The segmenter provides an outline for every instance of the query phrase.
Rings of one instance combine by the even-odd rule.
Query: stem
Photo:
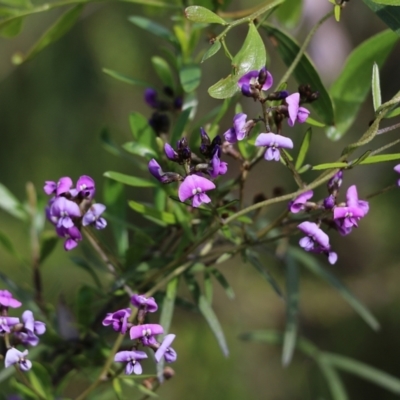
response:
[[[365,199],[370,199],[384,193],[389,191],[395,188],[396,188],[397,185],[396,184],[392,184],[376,192],[374,192],[365,197],[367,198]]]
[[[400,123],[397,123],[397,124],[384,128],[378,130],[376,134],[378,135],[381,134],[386,133],[390,131],[394,130],[400,127]]]
[[[304,42],[292,63],[276,87],[278,91],[278,89],[282,83],[287,82],[287,81],[300,61],[306,50],[312,38],[320,26],[335,13],[332,10],[319,20],[309,33],[306,38]]]

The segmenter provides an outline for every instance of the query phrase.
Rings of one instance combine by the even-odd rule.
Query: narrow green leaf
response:
[[[152,63],[156,73],[159,77],[164,85],[169,87],[175,90],[175,82],[173,76],[172,71],[167,61],[159,56],[155,56],[150,59]]]
[[[135,140],[141,144],[155,151],[157,148],[156,135],[154,131],[148,122],[147,118],[138,112],[134,112],[129,115],[129,122],[132,134]]]
[[[111,171],[107,171],[102,175],[106,177],[127,185],[137,187],[153,187],[157,186],[155,182],[145,179],[127,175],[125,174],[120,173]]]
[[[336,162],[334,163],[330,163],[320,164],[312,167],[313,170],[320,170],[338,168],[345,168],[349,165],[347,163],[343,162]]]
[[[333,140],[337,140],[345,134],[354,122],[361,105],[364,101],[369,91],[370,72],[375,61],[380,69],[399,37],[388,29],[370,38],[357,47],[349,56],[341,73],[330,89],[330,93],[334,101],[336,113],[335,118],[335,126],[328,127],[326,130],[327,136]]]
[[[129,201],[128,203],[131,208],[145,217],[162,225],[163,226],[176,224],[176,220],[174,214],[167,212],[161,212],[153,208],[137,202],[133,201]]]
[[[393,110],[388,112],[385,116],[384,118],[392,118],[400,115],[400,107],[398,107],[394,109]]]
[[[324,360],[317,359],[318,366],[319,366],[321,371],[324,376],[327,383],[333,400],[349,400],[346,390],[342,381],[339,375],[335,369],[328,363]]]
[[[154,392],[151,390],[147,388],[143,385],[139,384],[140,385],[136,385],[136,386],[140,392],[144,394],[149,397],[154,398],[158,398],[158,395]]]
[[[130,22],[143,29],[161,38],[166,40],[173,44],[177,44],[176,39],[172,32],[163,26],[151,20],[144,17],[138,16],[130,16],[128,19]]]
[[[34,391],[26,386],[26,385],[19,382],[14,378],[10,379],[10,386],[19,393],[22,394],[23,394],[34,400],[37,400],[38,396]],[[44,398],[47,400],[45,396]]]
[[[201,79],[201,70],[198,64],[186,64],[180,69],[179,74],[180,82],[185,92],[189,93],[195,90],[199,86]]]
[[[116,396],[117,400],[122,400],[123,393],[121,384],[118,378],[116,378],[112,380],[112,388],[113,386],[114,393]]]
[[[22,220],[27,220],[28,216],[26,212],[23,208],[21,203],[18,200],[5,186],[0,183],[0,208],[13,216]]]
[[[212,304],[213,296],[213,283],[211,278],[211,274],[207,267],[206,269],[205,267],[203,275],[204,279],[203,283],[204,293],[206,299],[209,304]]]
[[[296,161],[295,165],[295,169],[298,170],[302,166],[308,151],[312,136],[312,130],[310,127],[305,133],[299,151]]]
[[[379,69],[378,65],[375,63],[373,64],[372,75],[372,86],[373,104],[375,112],[382,104],[381,93],[380,82]]]
[[[286,274],[286,287],[287,291],[286,314],[286,323],[283,343],[282,358],[282,366],[288,366],[291,362],[296,345],[298,326],[298,319],[297,319],[299,299],[299,272],[297,263],[289,253],[285,258]]]
[[[361,161],[360,164],[364,165],[366,164],[370,164],[384,162],[396,160],[400,159],[400,153],[395,153],[397,154],[389,154],[377,155],[371,156]]]
[[[245,40],[240,50],[232,60],[232,65],[234,69],[234,73],[223,79],[222,79],[208,89],[208,92],[212,98],[225,99],[233,96],[239,89],[237,82],[243,75],[252,70],[258,70],[265,66],[266,60],[266,50],[262,39],[258,31],[253,22],[249,23],[249,29]]]
[[[127,151],[132,154],[147,158],[148,159],[152,158],[157,157],[157,153],[151,148],[146,145],[142,144],[138,142],[126,142],[122,147]]]
[[[200,295],[198,301],[198,306],[200,311],[208,323],[215,336],[220,347],[223,353],[227,357],[229,354],[229,352],[224,334],[221,326],[213,310],[208,302],[204,296],[205,295]]]
[[[313,108],[325,124],[330,125],[334,124],[334,114],[332,101],[325,87],[322,82],[320,77],[310,58],[304,53],[293,72],[293,76],[299,84],[309,84],[313,90],[319,92],[318,100],[312,103]],[[290,66],[300,50],[300,46],[291,36],[272,26],[264,23],[263,27],[271,38],[273,43],[285,64],[288,68]]]
[[[219,41],[215,41],[211,46],[204,54],[202,58],[201,63],[208,59],[214,55],[220,50],[221,46],[221,42]]]
[[[331,365],[337,368],[350,373],[384,388],[396,394],[400,394],[400,379],[378,369],[370,366],[361,362],[341,355],[324,352],[323,355],[323,359]]]
[[[18,55],[18,57],[13,57],[13,62],[16,64],[20,64],[27,61],[31,59],[35,56],[45,48],[54,42],[58,40],[68,32],[73,26],[77,21],[84,7],[84,4],[78,4],[70,9],[66,12],[48,29],[28,52],[25,56]]]
[[[41,265],[47,257],[52,253],[56,246],[59,241],[59,237],[53,232],[43,232],[41,239],[40,250],[40,256],[39,261]]]
[[[20,257],[15,248],[13,244],[10,239],[4,232],[0,231],[0,244],[10,255],[14,256],[18,259],[20,259]]]
[[[371,150],[368,150],[355,160],[353,161],[351,161],[350,165],[353,167],[361,163],[367,158],[368,158],[371,153]]]
[[[400,36],[400,8],[392,5],[379,4],[375,1],[369,0],[364,0],[364,3],[367,4],[370,9],[375,12],[378,17],[383,20],[385,24]]]
[[[295,258],[314,274],[323,279],[338,291],[338,292],[346,301],[361,317],[373,330],[377,330],[380,328],[380,324],[372,314],[354,295],[339,279],[321,266],[313,256],[299,249],[290,246],[289,250],[290,254]]]
[[[396,6],[400,6],[400,0],[373,0],[374,3],[386,5]]]
[[[100,288],[102,287],[101,283],[97,275],[90,264],[84,259],[80,257],[76,256],[71,256],[70,258],[73,262],[76,265],[83,269],[87,272],[89,273],[97,287]]]
[[[226,279],[224,275],[218,270],[214,268],[209,267],[210,272],[220,284],[224,289],[228,297],[228,298],[232,299],[236,298],[233,290],[229,283]]]
[[[171,143],[173,147],[181,137],[184,132],[192,110],[192,108],[187,108],[181,112],[175,125],[173,131],[171,135],[170,143]]]
[[[151,84],[144,81],[129,77],[111,69],[103,68],[102,71],[106,74],[118,80],[128,84],[141,86],[146,87],[152,87],[152,85]]]
[[[284,24],[288,28],[294,28],[297,24],[302,14],[303,2],[302,0],[287,0],[281,4],[275,13],[276,16],[280,22]]]
[[[164,333],[168,333],[170,326],[172,320],[175,302],[176,297],[178,288],[179,279],[180,278],[176,277],[169,282],[166,289],[166,294],[163,301],[162,309],[160,317],[160,325],[162,325],[164,329]]]
[[[310,117],[308,117],[306,121],[306,123],[312,126],[321,127],[325,127],[326,125]]]
[[[227,25],[227,22],[225,21],[215,13],[204,7],[198,6],[190,6],[185,9],[185,14],[186,18],[193,22],[204,23],[216,23],[224,25]]]

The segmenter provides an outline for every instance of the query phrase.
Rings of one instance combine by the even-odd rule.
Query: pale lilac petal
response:
[[[12,297],[12,294],[7,290],[0,290],[0,305],[1,305],[5,307],[17,308],[21,306],[23,304],[22,303]]]
[[[238,140],[235,129],[233,127],[229,129],[223,134],[223,135],[226,141],[232,144],[236,143]]]
[[[239,141],[244,139],[246,135],[246,131],[245,127],[247,116],[246,114],[242,113],[238,113],[233,117],[234,130],[236,133],[236,137]]]
[[[333,252],[329,252],[328,255],[328,260],[331,265],[335,264],[338,258],[337,253]]]
[[[128,362],[125,367],[125,374],[127,375],[131,375],[134,370],[134,364],[132,362]]]
[[[138,375],[142,374],[142,367],[140,363],[139,362],[135,362],[135,364],[133,366],[133,370],[134,374]]]
[[[57,183],[53,181],[45,181],[45,186],[43,187],[44,191],[47,195],[51,195],[51,194],[55,193],[55,192],[57,188]]]
[[[130,351],[120,351],[115,354],[114,359],[115,362],[128,362],[131,358],[132,352]]]
[[[59,196],[62,194],[67,193],[70,189],[73,184],[73,183],[70,177],[63,177],[61,178],[60,178],[57,184],[56,195]]]
[[[287,96],[285,100],[288,105],[289,121],[288,121],[290,126],[293,126],[297,118],[299,108],[300,94],[298,93],[294,93],[291,95]]]
[[[299,123],[304,123],[307,119],[310,113],[311,112],[307,109],[303,107],[299,107],[298,114],[297,112],[297,117],[296,121]]]
[[[394,167],[394,171],[397,171],[395,172],[400,173],[400,164],[399,164]]]
[[[349,187],[346,193],[347,206],[352,207],[358,207],[358,196],[357,189],[355,185],[353,185]]]
[[[138,308],[142,308],[151,313],[156,312],[158,308],[158,306],[156,302],[153,297],[150,297],[146,298],[145,296],[136,294],[131,297],[131,304]]]
[[[45,323],[44,323],[40,321],[35,321],[34,324],[34,331],[37,335],[41,335],[45,333],[46,329]]]
[[[299,242],[300,247],[307,251],[311,251],[314,247],[314,243],[312,239],[310,237],[306,236],[306,237],[301,238]]]
[[[157,362],[161,362],[160,361],[166,351],[174,340],[176,336],[177,335],[171,334],[167,334],[169,335],[166,335],[161,345],[158,349],[155,354],[155,358]]]
[[[147,337],[156,335],[161,334],[163,333],[163,329],[161,325],[157,324],[143,324],[145,325],[133,326],[131,327],[130,332],[130,337],[132,340],[144,337]]]
[[[28,330],[32,332],[34,331],[34,324],[35,320],[34,319],[33,314],[30,310],[26,310],[22,315],[22,319],[24,323],[24,327]]]

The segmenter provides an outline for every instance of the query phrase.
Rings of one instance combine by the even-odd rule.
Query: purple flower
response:
[[[157,362],[160,362],[161,358],[164,356],[166,362],[169,363],[176,361],[177,357],[175,350],[170,347],[171,344],[174,340],[176,336],[177,335],[171,334],[167,335],[166,335],[161,345],[158,349],[155,354],[155,358]]]
[[[301,238],[299,244],[305,251],[310,252],[319,253],[323,253],[328,256],[328,260],[330,264],[334,264],[337,260],[337,254],[331,251],[328,235],[319,228],[317,224],[312,222],[306,221],[298,225],[298,228],[308,236]]]
[[[147,312],[148,312],[152,313],[157,311],[158,307],[158,306],[153,297],[146,298],[145,296],[136,294],[131,297],[131,304],[136,307],[139,308],[143,309]]]
[[[164,151],[168,159],[175,162],[179,161],[179,156],[178,154],[169,143],[165,143],[164,147]]]
[[[70,228],[74,226],[74,222],[72,221],[71,217],[75,218],[81,216],[80,207],[74,202],[69,200],[64,197],[58,197],[54,202],[51,207],[50,212],[51,216],[58,218],[57,225],[58,228],[64,227],[65,228]]]
[[[203,177],[196,175],[188,175],[180,185],[178,193],[180,201],[183,202],[188,199],[192,198],[192,207],[199,207],[203,203],[208,203],[212,201],[205,192],[216,188],[215,184],[209,180]]]
[[[154,344],[154,335],[158,335],[163,333],[163,327],[158,324],[145,324],[141,325],[133,326],[130,329],[130,338],[133,340],[141,338],[142,344],[146,346]]]
[[[280,153],[279,148],[293,149],[293,143],[291,139],[283,136],[272,133],[261,133],[257,138],[255,144],[257,146],[266,146],[267,148],[264,157],[268,161],[272,160],[279,161],[280,159]]]
[[[131,314],[131,309],[129,308],[125,308],[127,309],[122,309],[117,311],[113,313],[108,313],[104,320],[102,322],[103,326],[107,326],[112,325],[113,329],[118,332],[125,334],[127,330],[128,326],[128,321],[129,317]]]
[[[228,168],[228,164],[225,162],[220,160],[221,153],[221,149],[219,145],[214,148],[214,152],[211,161],[211,168],[209,171],[209,173],[212,178],[216,178],[218,175],[222,175],[226,173]]]
[[[16,308],[20,307],[22,303],[12,297],[12,295],[9,291],[5,290],[0,290],[0,305],[6,308],[10,307],[12,308]]]
[[[342,184],[343,175],[343,171],[341,170],[340,170],[328,181],[327,186],[329,191],[331,192],[340,188]]]
[[[58,235],[59,236],[67,239],[64,243],[64,249],[67,251],[71,250],[77,246],[78,242],[82,240],[82,236],[80,231],[79,230],[76,226],[72,226],[71,228],[64,228],[62,225],[59,229],[57,226],[56,231]]]
[[[399,164],[394,167],[394,171],[400,174],[400,164]],[[400,186],[400,178],[397,182],[397,185]]]
[[[238,82],[238,84],[244,96],[252,97],[255,89],[268,90],[273,84],[273,77],[264,66],[260,71],[256,70],[250,71],[241,77]]]
[[[99,229],[103,229],[107,226],[107,222],[103,217],[102,219],[101,214],[105,211],[106,207],[105,205],[98,203],[92,205],[83,217],[82,222],[82,226],[94,225],[96,229],[101,230]]]
[[[310,199],[311,199],[313,195],[313,191],[309,190],[301,194],[293,200],[294,201],[289,202],[289,208],[290,212],[294,213],[298,213],[306,208],[306,202]]]
[[[294,93],[291,95],[287,96],[285,100],[288,105],[288,111],[289,117],[288,122],[289,126],[293,126],[296,121],[299,123],[304,123],[307,119],[310,113],[310,111],[303,107],[299,107],[300,98],[300,94],[298,93]]]
[[[243,113],[239,113],[234,116],[233,121],[233,127],[232,127],[224,133],[225,140],[232,144],[242,140],[249,134],[250,130],[254,127],[255,123],[252,119],[246,122],[247,115]]]
[[[84,175],[78,179],[75,190],[71,190],[71,193],[73,197],[79,195],[83,198],[89,199],[90,200],[94,197],[95,193],[95,183],[94,181],[91,177]]]
[[[47,195],[56,194],[56,196],[59,196],[69,191],[73,183],[70,177],[61,177],[57,183],[53,181],[45,181],[45,183],[44,190]]]
[[[159,104],[157,91],[151,88],[146,88],[144,92],[144,99],[147,104],[151,107],[157,109]]]
[[[39,321],[35,321],[32,311],[28,310],[26,310],[22,315],[22,320],[24,324],[24,328],[28,331],[34,333],[38,335],[41,335],[45,333],[46,329],[45,323]]]
[[[140,375],[142,372],[142,367],[138,360],[141,360],[147,358],[146,352],[140,351],[120,351],[115,354],[114,359],[115,362],[126,362],[125,373],[127,375],[133,374]]]
[[[330,210],[334,208],[335,206],[335,197],[332,193],[331,195],[324,199],[323,205],[326,210]]]
[[[10,348],[7,352],[5,358],[5,367],[7,368],[12,365],[18,363],[20,367],[21,370],[26,371],[30,370],[32,366],[32,365],[31,361],[27,360],[26,357],[28,353],[28,350],[21,352],[15,348]]]
[[[10,327],[11,327],[19,323],[19,318],[13,317],[1,316],[0,314],[0,334],[6,333],[10,333]]]

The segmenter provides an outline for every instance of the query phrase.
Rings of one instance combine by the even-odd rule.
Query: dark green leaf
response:
[[[301,16],[303,5],[303,0],[287,0],[280,5],[275,14],[279,21],[284,24],[288,28],[294,28],[298,22]]]
[[[10,255],[14,256],[18,259],[20,259],[20,256],[15,249],[15,248],[9,237],[4,233],[1,230],[0,232],[0,244]]]
[[[380,82],[379,69],[378,65],[375,63],[373,64],[372,75],[372,85],[373,104],[375,112],[382,104],[381,93]]]
[[[31,368],[27,374],[29,380],[32,386],[36,391],[36,392],[41,394],[44,398],[49,399],[52,397],[50,392],[52,385],[50,376],[48,372],[41,364],[37,363],[33,363]]]
[[[238,81],[243,75],[252,70],[258,70],[265,66],[266,60],[266,50],[262,39],[255,25],[251,22],[249,25],[249,30],[245,40],[240,50],[232,60],[232,65],[234,69],[234,73],[216,83],[208,89],[209,96],[219,99],[223,99],[231,97],[240,90],[237,84]]]
[[[103,173],[103,176],[107,177],[116,181],[130,186],[139,187],[153,187],[157,186],[156,183],[150,180],[145,179],[127,175],[121,173],[110,171]]]
[[[312,103],[313,108],[325,124],[332,125],[334,121],[334,116],[332,100],[322,82],[321,79],[309,57],[304,53],[293,72],[294,77],[299,84],[310,84],[312,90],[319,92],[318,100]],[[272,41],[287,67],[289,67],[298,54],[300,47],[293,38],[280,30],[268,24],[262,24],[269,36],[273,39]]]
[[[312,136],[312,130],[310,127],[305,133],[302,143],[300,147],[298,155],[296,161],[295,168],[296,170],[300,169],[303,164],[304,161],[308,151]]]
[[[152,85],[144,81],[138,80],[127,76],[115,71],[105,68],[101,70],[108,75],[118,80],[128,84],[141,86],[146,87],[152,87]]]
[[[59,237],[53,232],[43,232],[41,239],[40,250],[40,256],[39,261],[41,265],[47,257],[52,253],[56,246],[59,240]]]
[[[185,92],[189,93],[195,90],[199,86],[201,78],[201,70],[198,64],[186,64],[180,69],[179,74],[180,82]]]
[[[17,199],[5,186],[0,183],[0,208],[7,212],[13,216],[22,220],[26,220],[28,216],[26,212],[23,208],[21,204]]]
[[[357,115],[358,110],[368,94],[370,85],[370,72],[375,61],[380,69],[399,37],[392,32],[388,30],[376,35],[365,41],[354,50],[349,56],[339,77],[330,89],[330,93],[333,99],[335,106],[335,126],[328,127],[326,131],[329,138],[336,140],[343,136],[352,125]]]
[[[171,135],[170,143],[171,143],[173,147],[181,137],[184,132],[192,110],[192,108],[187,108],[181,112],[176,122],[175,126]]]
[[[164,85],[169,87],[174,90],[175,88],[175,84],[173,76],[172,71],[167,61],[162,58],[158,56],[155,56],[151,58],[151,59],[154,69]]]
[[[208,303],[211,304],[212,304],[213,296],[213,284],[210,272],[207,267],[206,269],[205,267],[203,275],[204,278],[203,285],[205,297]]]
[[[167,286],[166,293],[163,302],[162,309],[160,317],[160,325],[162,325],[164,329],[164,333],[168,333],[170,326],[172,320],[175,302],[178,286],[179,281],[179,277],[176,277],[169,282]]]
[[[185,14],[186,18],[193,22],[204,23],[216,23],[224,25],[227,25],[227,22],[217,15],[208,9],[200,6],[190,6],[185,9]]]
[[[202,58],[201,63],[202,63],[206,60],[214,55],[220,50],[221,46],[221,42],[219,41],[215,41],[211,46],[204,54]]]
[[[169,224],[172,225],[176,224],[176,220],[174,214],[167,212],[162,212],[157,210],[153,208],[137,202],[133,201],[129,201],[128,203],[131,208],[145,217],[163,226],[165,226]]]
[[[313,273],[323,279],[338,291],[338,292],[348,303],[364,320],[372,329],[377,330],[381,327],[376,319],[371,313],[354,295],[339,279],[321,266],[320,266],[315,257],[299,249],[290,246],[289,252],[294,257]]]
[[[373,0],[374,3],[388,5],[396,6],[400,6],[400,0]]]
[[[226,294],[227,294],[228,298],[233,299],[235,298],[234,292],[232,288],[229,284],[224,275],[218,270],[214,268],[210,268],[209,266],[209,270],[211,273],[220,284],[225,290]]]
[[[321,371],[324,376],[329,388],[330,392],[332,396],[332,400],[350,400],[347,394],[344,386],[337,371],[328,363],[322,359],[317,361],[318,365]]]
[[[78,4],[66,12],[48,29],[28,52],[25,56],[21,56],[13,57],[13,62],[16,64],[20,64],[27,61],[31,59],[35,56],[41,51],[48,46],[54,42],[58,40],[68,32],[73,26],[77,21],[84,7],[84,4]]]
[[[154,131],[148,122],[147,118],[141,114],[136,112],[132,112],[129,117],[129,121],[132,134],[135,140],[141,144],[156,151],[157,148],[156,135]]]
[[[371,0],[363,0],[373,12],[374,11],[379,18],[384,21],[385,24],[400,36],[400,8],[395,6],[379,4]]]
[[[76,313],[78,323],[83,327],[88,328],[93,321],[95,317],[90,307],[88,307],[88,304],[93,304],[95,297],[95,293],[92,287],[85,285],[80,288],[76,297],[77,312]]]
[[[71,256],[70,258],[74,263],[76,265],[88,272],[97,286],[100,288],[102,287],[101,283],[97,275],[90,264],[84,259],[80,257],[76,256]]]
[[[138,16],[132,16],[128,18],[130,22],[141,28],[146,30],[151,33],[168,41],[171,43],[176,44],[176,39],[172,32],[163,26],[151,20],[144,17]]]

